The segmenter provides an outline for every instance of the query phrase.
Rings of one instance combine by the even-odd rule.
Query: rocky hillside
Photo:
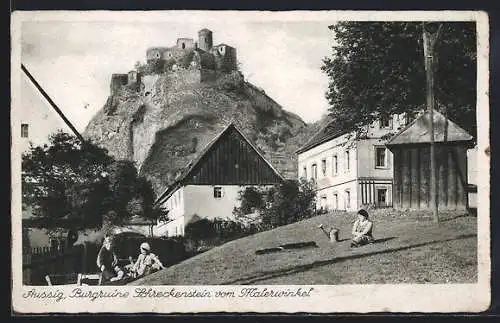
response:
[[[124,85],[119,88],[113,87],[112,92],[105,105],[93,118],[84,132],[84,136],[104,147],[117,158],[133,160],[142,173],[152,181],[158,193],[172,182],[179,173],[226,125],[232,122],[259,148],[267,159],[287,178],[295,178],[297,169],[295,152],[311,134],[311,128],[299,117],[286,111],[260,89],[245,81],[240,72],[224,73],[209,81],[200,81],[200,70],[182,70],[173,72],[147,75],[142,76],[139,85]]]

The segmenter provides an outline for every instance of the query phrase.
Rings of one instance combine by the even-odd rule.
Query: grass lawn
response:
[[[379,241],[373,244],[357,248],[350,248],[350,234],[354,213],[326,214],[275,229],[232,241],[139,280],[135,281],[132,285],[236,285],[253,284],[257,285],[270,284],[361,284],[402,283],[475,283],[477,279],[477,241],[476,218],[455,213],[443,214],[439,226],[433,223],[429,213],[414,212],[403,215],[389,210],[370,212],[374,225],[374,237]],[[314,241],[318,247],[285,250],[263,254],[256,254],[255,250],[276,247],[283,244]],[[331,243],[326,236],[318,227],[320,223],[328,227],[334,226],[340,229],[340,242]]]

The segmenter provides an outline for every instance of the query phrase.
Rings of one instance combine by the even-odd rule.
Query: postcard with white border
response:
[[[11,34],[12,270],[13,313],[175,313],[250,312],[264,313],[483,312],[490,306],[489,115],[489,29],[487,13],[478,11],[126,11],[19,11],[12,14]]]

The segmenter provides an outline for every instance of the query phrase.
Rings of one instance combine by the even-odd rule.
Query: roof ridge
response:
[[[425,136],[422,136],[418,139],[413,138],[411,132],[418,128],[425,130],[426,137],[430,137],[428,121],[435,125],[434,138],[434,142],[448,142],[469,141],[474,139],[467,131],[437,110],[433,110],[433,119],[430,121],[430,111],[425,111],[390,139],[385,145],[395,145],[413,142],[416,143],[430,143],[429,139],[421,139]],[[451,128],[455,132],[450,133]],[[451,133],[454,137],[449,138]],[[441,128],[444,124],[445,130]],[[429,120],[426,120],[428,115]],[[445,131],[447,135],[445,138]],[[442,129],[443,133],[441,133]]]
[[[183,170],[180,176],[170,185],[166,189],[154,203],[156,205],[171,193],[175,187],[179,186],[180,184],[188,175],[206,154],[210,149],[231,127],[235,129],[251,147],[264,161],[275,173],[280,179],[284,180],[284,177],[276,169],[260,152],[253,144],[241,131],[235,124],[232,120],[224,128],[224,129],[217,134],[200,152],[195,158],[193,158]]]

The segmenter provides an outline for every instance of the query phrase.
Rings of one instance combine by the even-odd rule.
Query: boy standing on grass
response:
[[[352,237],[351,247],[356,247],[370,243],[374,241],[372,234],[373,226],[373,221],[369,220],[369,216],[367,210],[362,209],[357,212],[358,218],[354,223],[352,231],[353,239]]]

